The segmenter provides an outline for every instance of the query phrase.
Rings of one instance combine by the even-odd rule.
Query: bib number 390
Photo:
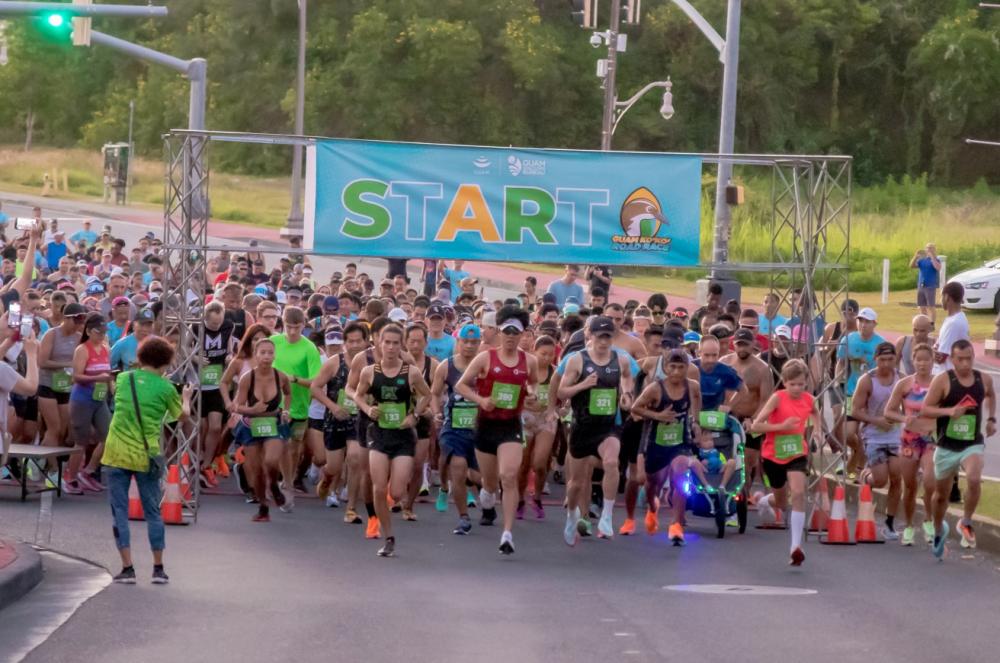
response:
[[[505,383],[495,382],[491,392],[491,399],[497,409],[515,409],[519,400],[521,385],[514,385]]]

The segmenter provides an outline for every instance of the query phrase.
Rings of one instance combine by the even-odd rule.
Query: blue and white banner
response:
[[[304,248],[317,254],[523,262],[672,266],[693,266],[699,263],[701,158],[683,155],[455,146],[351,140],[323,140],[308,148]]]

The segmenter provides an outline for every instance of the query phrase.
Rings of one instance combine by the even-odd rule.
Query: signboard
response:
[[[322,140],[308,148],[304,248],[316,254],[522,262],[671,266],[693,266],[699,263],[701,159],[684,155],[455,146],[348,140]]]

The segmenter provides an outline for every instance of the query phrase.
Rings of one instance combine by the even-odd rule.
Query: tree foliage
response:
[[[997,176],[1000,152],[963,145],[964,137],[1000,138],[1000,12],[984,12],[965,0],[756,0],[743,4],[736,149],[746,152],[844,152],[856,156],[856,174],[863,182],[928,172],[939,184]],[[567,0],[312,0],[309,9],[306,133],[317,135],[476,144],[592,148],[599,144],[602,91],[593,71],[603,52],[589,47],[589,34],[572,24]],[[127,137],[128,100],[136,101],[135,138],[139,152],[156,154],[164,131],[186,125],[187,84],[179,75],[99,47],[84,50],[46,37],[35,21],[15,18],[6,27],[11,62],[0,71],[0,139],[22,142],[28,115],[34,117],[35,141],[58,145],[81,144],[91,147]],[[142,21],[95,19],[95,28],[183,57],[205,57],[210,65],[209,128],[234,131],[289,132],[293,125],[298,10],[296,0],[171,0],[169,18]],[[677,114],[667,123],[658,116],[656,94],[635,106],[614,137],[617,149],[709,152],[717,148],[721,69],[715,49],[670,0],[645,0],[641,25],[628,27],[628,51],[619,58],[619,97],[627,97],[647,82],[672,77]],[[213,152],[219,166],[234,172],[286,173],[290,150],[230,145]],[[725,2],[696,0],[694,4],[723,33]]]

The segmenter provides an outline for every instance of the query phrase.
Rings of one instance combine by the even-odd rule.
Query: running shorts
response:
[[[806,473],[808,469],[808,456],[801,456],[790,461],[784,464],[777,463],[766,458],[762,459],[763,470],[772,489],[781,489],[787,484],[787,474],[792,471]]]
[[[479,418],[476,425],[475,436],[475,450],[492,455],[496,455],[499,445],[506,443],[514,443],[523,444],[523,431],[520,418],[496,420]]]
[[[983,455],[985,451],[985,445],[981,444],[977,444],[968,447],[960,451],[954,451],[943,448],[939,446],[935,448],[934,455],[934,460],[935,478],[938,480],[944,479],[956,473],[960,468],[962,463],[968,458],[975,455]]]
[[[439,442],[447,464],[454,455],[463,458],[467,461],[469,469],[478,470],[478,465],[475,453],[475,434],[471,431],[462,431],[446,428],[440,433]]]

